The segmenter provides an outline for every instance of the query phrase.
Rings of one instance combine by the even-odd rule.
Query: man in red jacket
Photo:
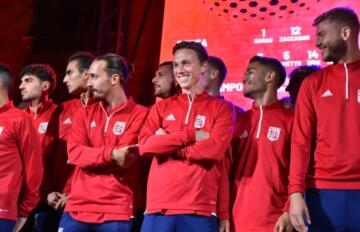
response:
[[[68,88],[69,94],[78,97],[63,103],[59,106],[60,110],[59,121],[59,137],[53,170],[53,179],[52,192],[48,194],[47,200],[49,205],[59,212],[59,220],[53,222],[54,228],[58,228],[58,224],[60,220],[61,213],[64,207],[71,189],[71,175],[73,171],[73,166],[67,163],[68,156],[67,153],[67,141],[70,135],[72,125],[76,113],[80,108],[85,107],[92,102],[89,98],[89,92],[87,86],[87,82],[89,75],[89,68],[95,56],[88,52],[77,52],[69,58],[66,70],[66,74],[63,81]]]
[[[58,114],[57,107],[48,96],[53,92],[56,87],[56,75],[52,67],[47,64],[32,64],[23,68],[20,73],[21,83],[19,87],[21,91],[22,99],[27,104],[24,110],[27,113],[32,117],[34,125],[38,133],[36,133],[40,140],[41,146],[41,154],[43,159],[44,177],[42,182],[40,196],[41,198],[39,206],[34,210],[36,231],[48,231],[48,226],[52,228],[52,218],[54,217],[52,209],[47,204],[47,194],[51,191],[52,179],[52,173],[56,149],[56,144],[58,137]],[[31,222],[30,219],[26,226],[28,228],[30,222]]]
[[[277,98],[277,90],[284,82],[286,75],[285,69],[277,59],[256,56],[251,59],[244,75],[244,96],[255,100],[252,109],[242,114],[237,118],[235,136],[237,143],[234,153],[232,184],[232,226],[234,231],[263,231],[261,232],[284,231],[291,232],[292,228],[286,205],[288,194],[287,188],[288,182],[287,176],[289,168],[290,150],[290,143],[293,114],[292,110],[283,108],[282,104]]]
[[[230,232],[230,192],[229,173],[233,157],[233,147],[236,140],[232,140],[231,145],[227,151],[225,157],[222,162],[222,166],[221,173],[219,181],[218,204],[217,214],[219,221],[219,232]],[[206,68],[206,74],[204,80],[204,88],[208,91],[209,95],[216,97],[223,98],[221,95],[220,89],[226,77],[227,73],[227,69],[225,64],[223,60],[218,57],[213,56],[209,56]],[[236,118],[244,112],[242,108],[235,105],[233,105],[236,113]]]
[[[323,61],[333,61],[334,63],[307,77],[302,84],[297,98],[291,146],[291,161],[289,185],[290,197],[290,213],[293,226],[299,231],[306,231],[306,223],[309,227],[309,231],[360,231],[360,154],[359,149],[360,129],[360,51],[358,46],[359,28],[359,19],[353,10],[346,8],[334,8],[322,14],[315,19],[316,33],[316,46],[321,50]],[[305,191],[306,204],[303,197]]]
[[[28,115],[14,107],[12,102],[9,101],[8,94],[11,89],[12,83],[12,78],[9,69],[4,65],[0,63],[0,174],[0,181],[1,185],[0,192],[0,231],[5,232],[19,231],[25,223],[30,213],[36,206],[40,198],[39,194],[41,181],[43,175],[42,160],[40,153],[40,146],[39,139],[35,136],[36,132],[31,119]]]
[[[138,202],[135,201],[136,192],[140,186],[137,149],[137,137],[147,115],[147,109],[137,104],[130,98],[126,96],[124,88],[129,77],[129,69],[125,60],[120,56],[113,54],[106,54],[95,58],[90,67],[90,76],[88,82],[88,87],[99,102],[91,105],[86,108],[79,108],[72,125],[72,131],[68,141],[68,162],[75,166],[72,181],[71,189],[60,224],[59,230],[64,232],[71,231],[114,231],[125,232],[130,231],[133,217]]]
[[[182,89],[183,93],[178,96],[171,97],[159,102],[153,106],[139,136],[139,149],[141,155],[149,155],[154,157],[151,165],[148,182],[146,214],[141,231],[218,231],[217,220],[215,216],[218,202],[217,196],[219,183],[218,182],[220,167],[220,162],[223,158],[232,136],[235,117],[232,105],[222,99],[208,95],[204,90],[203,81],[206,69],[207,53],[201,44],[194,42],[180,42],[173,48],[174,60],[173,65],[175,78]]]

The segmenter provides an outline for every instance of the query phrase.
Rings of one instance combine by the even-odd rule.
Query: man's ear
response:
[[[90,73],[89,69],[84,69],[83,74],[82,72],[82,76],[85,82],[86,81],[89,79]]]
[[[274,71],[270,71],[266,73],[265,79],[266,83],[275,82],[276,73]]]
[[[42,81],[41,84],[41,88],[43,92],[49,92],[50,91],[50,87],[51,87],[50,81]]]
[[[345,41],[346,41],[350,38],[351,32],[352,32],[350,27],[348,26],[344,26],[341,30],[341,38]]]
[[[215,69],[212,69],[210,73],[210,79],[212,80],[216,79],[216,78],[219,74],[219,70]]]
[[[201,64],[200,71],[202,75],[205,75],[206,73],[206,69],[208,64],[206,63],[208,62],[205,62]]]
[[[119,74],[113,74],[111,77],[111,84],[114,85],[117,83],[121,84],[120,83],[120,78],[121,78]]]

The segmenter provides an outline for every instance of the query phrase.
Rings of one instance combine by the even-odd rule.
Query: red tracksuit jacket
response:
[[[107,112],[102,103],[96,103],[83,110],[79,110],[74,120],[70,137],[68,143],[68,149],[69,163],[76,166],[73,175],[70,195],[64,211],[71,212],[109,214],[120,214],[124,216],[123,220],[129,220],[136,206],[134,202],[136,192],[140,187],[138,163],[131,166],[125,169],[118,167],[111,159],[111,153],[114,148],[119,148],[137,143],[138,134],[147,116],[147,109],[137,104],[130,98],[126,103],[120,104],[113,108],[111,112]],[[76,218],[81,221],[99,223],[103,221],[91,221],[94,217],[88,217],[83,215]]]
[[[13,106],[12,101],[0,108],[0,186],[0,218],[5,219],[15,220],[19,217],[27,217],[37,204],[40,198],[39,194],[41,181],[43,176],[42,162],[42,158],[40,154],[40,144],[38,138],[33,134],[36,134],[35,128],[33,127],[31,118],[23,112]]]
[[[273,231],[275,223],[286,207],[288,195],[288,174],[290,163],[290,153],[291,133],[293,117],[293,111],[288,109],[283,108],[279,101],[270,105],[264,106],[260,106],[254,105],[252,109],[244,113],[237,119],[236,136],[238,140],[238,145],[234,154],[234,169],[232,199],[233,204],[232,209],[232,223],[234,231]]]
[[[70,136],[71,130],[76,113],[77,114],[78,110],[92,104],[93,103],[92,99],[89,99],[87,105],[84,105],[80,99],[73,99],[63,103],[59,107],[60,111],[59,120],[59,139],[57,143],[57,150],[53,170],[53,182],[52,191],[69,194],[71,187],[71,177],[74,167],[74,166],[67,163],[68,158],[67,151],[67,142]]]
[[[140,132],[139,141],[140,155],[154,155],[149,175],[147,194],[147,205],[146,209],[148,213],[162,212],[166,214],[194,214],[209,215],[216,212],[218,187],[220,172],[220,162],[225,156],[225,152],[229,145],[233,134],[235,115],[231,104],[221,99],[210,96],[205,92],[194,97],[191,102],[187,94],[183,94],[169,98],[157,103],[151,110],[145,124]],[[210,134],[210,138],[199,142],[195,142],[195,130],[204,130]],[[155,135],[156,129],[162,128],[169,134],[163,135]]]
[[[53,181],[52,172],[54,165],[54,160],[56,153],[57,148],[58,132],[58,118],[59,114],[57,105],[56,105],[50,100],[46,102],[44,102],[42,106],[38,108],[36,112],[31,112],[29,105],[23,110],[30,115],[33,120],[33,124],[37,132],[40,142],[41,146],[41,151],[43,162],[44,173],[44,177],[42,182],[40,194],[42,203],[47,201],[47,195],[51,192],[52,186]]]
[[[290,174],[290,193],[295,192],[303,192],[307,188],[330,189],[360,189],[360,151],[359,147],[360,137],[360,60],[351,63],[331,65],[326,67],[306,78],[301,86],[297,100],[296,106],[292,139],[291,150],[292,154]]]

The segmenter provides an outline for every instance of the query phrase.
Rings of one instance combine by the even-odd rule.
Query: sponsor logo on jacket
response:
[[[116,121],[113,128],[113,134],[118,135],[119,135],[123,134],[125,130],[126,122],[118,121]]]
[[[48,122],[42,122],[39,124],[38,131],[40,134],[44,134],[46,131],[48,126]]]
[[[0,128],[0,136],[2,134],[4,127],[2,125]]]
[[[268,131],[267,136],[268,139],[273,142],[278,140],[280,136],[281,128],[275,127],[269,127]]]
[[[65,125],[69,125],[73,123],[72,122],[70,118],[67,118],[67,119],[63,121],[64,126]]]
[[[200,129],[204,127],[205,125],[206,120],[206,116],[201,115],[197,115],[195,120],[194,127],[198,129]]]
[[[175,118],[173,114],[168,115],[165,119],[167,121],[175,121]]]
[[[90,128],[92,128],[96,127],[96,122],[94,121],[93,120],[90,124]]]

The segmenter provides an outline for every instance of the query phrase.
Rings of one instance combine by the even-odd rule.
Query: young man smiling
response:
[[[182,90],[182,94],[168,98],[158,103],[152,108],[139,136],[139,149],[141,155],[149,155],[154,157],[151,165],[148,182],[146,214],[141,231],[219,231],[215,215],[218,202],[217,195],[219,186],[218,181],[220,169],[220,162],[225,155],[226,148],[229,146],[232,135],[235,117],[232,105],[222,99],[210,96],[204,90],[204,78],[208,54],[201,44],[194,42],[179,42],[173,49],[174,60],[173,65],[175,78]]]

